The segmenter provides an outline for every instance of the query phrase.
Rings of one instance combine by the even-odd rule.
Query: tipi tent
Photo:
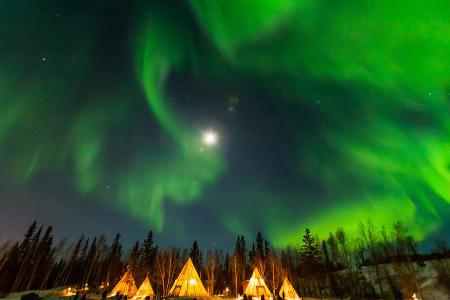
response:
[[[150,283],[148,276],[146,276],[146,277],[142,283],[137,291],[136,295],[132,298],[135,299],[143,299],[147,296],[152,297],[154,296],[154,292]]]
[[[255,268],[251,278],[250,279],[247,286],[244,291],[244,294],[251,297],[255,297],[260,298],[262,294],[267,299],[271,298],[271,293],[264,280],[259,272],[257,268]]]
[[[291,283],[288,279],[286,276],[285,278],[279,292],[279,296],[285,300],[299,300],[302,298],[298,296],[298,295]]]
[[[203,285],[193,264],[191,258],[188,259],[175,282],[174,283],[169,292],[169,296],[190,296],[194,297],[209,296]]]
[[[114,296],[118,293],[122,294],[123,295],[128,295],[126,296],[131,297],[136,294],[137,288],[130,269],[128,269],[126,273],[125,273],[117,284],[111,292],[109,296],[109,297]]]

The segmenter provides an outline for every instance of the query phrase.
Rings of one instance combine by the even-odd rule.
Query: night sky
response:
[[[196,238],[202,247],[231,247],[236,235],[243,234],[251,238],[260,230],[276,247],[299,243],[306,225],[321,237],[341,226],[350,232],[356,232],[359,221],[371,220],[379,227],[401,220],[418,239],[449,238],[450,231],[450,3],[446,0],[290,1],[286,0],[98,1],[55,1],[11,0],[0,3],[0,240],[19,238],[32,220],[54,226],[57,237],[104,233],[109,237],[120,230],[126,243],[143,238],[149,229],[153,229],[160,245],[187,246]]]

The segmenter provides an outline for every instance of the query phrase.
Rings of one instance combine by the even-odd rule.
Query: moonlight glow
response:
[[[217,133],[211,130],[208,130],[202,134],[202,141],[205,146],[211,146],[209,147],[216,145],[218,141],[218,137]]]

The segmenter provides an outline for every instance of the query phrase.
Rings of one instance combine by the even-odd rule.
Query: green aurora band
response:
[[[67,42],[55,31],[60,40],[43,46],[38,38],[29,38],[24,46],[19,32],[1,31],[8,47],[0,46],[0,108],[0,163],[19,184],[25,184],[35,176],[69,169],[74,186],[82,195],[119,204],[118,208],[160,231],[164,229],[164,206],[167,200],[181,206],[208,199],[201,198],[206,188],[213,186],[227,170],[226,156],[218,149],[202,149],[195,122],[170,105],[166,85],[170,75],[188,76],[200,84],[210,79],[243,81],[251,89],[256,87],[252,77],[265,87],[282,111],[285,126],[295,146],[294,168],[299,176],[305,177],[317,185],[317,194],[304,191],[289,192],[275,185],[250,183],[247,190],[232,193],[237,199],[246,199],[241,206],[218,210],[219,221],[230,233],[254,235],[250,221],[264,215],[260,228],[276,246],[297,243],[299,235],[307,226],[323,236],[340,225],[352,233],[357,230],[358,222],[370,218],[378,226],[388,225],[398,220],[403,221],[417,238],[422,239],[440,229],[450,210],[450,4],[446,0],[431,1],[379,1],[192,0],[178,8],[142,1],[136,5],[129,40],[135,76],[126,82],[105,81],[103,89],[111,92],[89,94],[75,88],[90,85],[88,79],[95,70],[92,54],[99,33],[87,29],[99,22],[102,11],[108,6],[107,1],[83,15],[84,25],[75,22],[80,16],[69,18]],[[114,168],[107,164],[112,139],[118,135],[125,136],[134,129],[143,130],[144,125],[132,122],[137,109],[133,99],[141,99],[141,92],[145,96],[149,119],[153,121],[161,142],[136,141],[131,134],[133,154],[125,145],[115,154],[123,157]],[[16,66],[14,62],[28,55],[27,44],[55,53],[52,59],[66,66],[63,70],[39,64],[34,72]],[[306,125],[294,115],[299,109],[326,116],[321,125]],[[17,21],[10,14],[19,4],[0,3],[0,16],[11,29]],[[31,18],[29,26],[48,30],[54,24],[44,18]],[[109,184],[116,187],[112,200],[103,187]],[[293,212],[286,205],[300,201]],[[264,197],[255,197],[255,191],[263,190]],[[78,98],[89,99],[79,106]],[[36,135],[37,126],[44,133]],[[62,118],[61,111],[70,112]]]

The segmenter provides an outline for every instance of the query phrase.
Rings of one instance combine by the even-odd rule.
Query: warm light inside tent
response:
[[[169,294],[171,297],[205,297],[209,296],[201,281],[190,257],[185,264],[178,277],[173,284],[171,289],[169,290]]]
[[[70,287],[68,287],[63,293],[64,296],[72,296],[76,294],[74,289],[73,289]]]
[[[252,299],[259,300],[259,299],[263,294],[265,297],[265,299],[270,299],[271,295],[271,293],[269,289],[265,283],[263,278],[259,272],[257,268],[255,268],[253,273],[244,291],[244,295],[245,294],[248,296],[252,297]]]

